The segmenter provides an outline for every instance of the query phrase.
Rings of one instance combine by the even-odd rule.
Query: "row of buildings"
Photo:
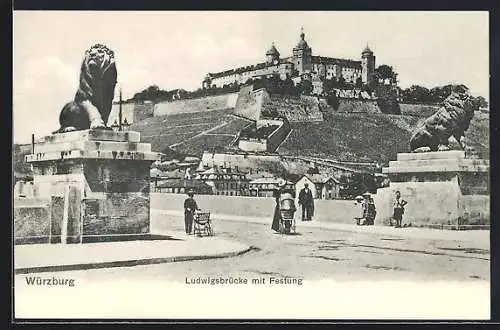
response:
[[[275,191],[278,187],[295,191],[297,195],[299,190],[303,188],[305,183],[308,183],[315,199],[338,199],[341,187],[339,181],[331,176],[319,174],[308,174],[304,175],[296,182],[287,181],[277,177],[267,172],[260,172],[248,173],[229,168],[220,168],[214,167],[192,175],[187,173],[183,176],[178,175],[175,177],[160,177],[154,178],[153,191],[157,192],[176,193],[183,194],[192,189],[197,194],[207,194],[231,196],[272,197]]]
[[[258,79],[263,77],[280,76],[282,79],[299,77],[303,79],[326,79],[339,80],[341,77],[346,82],[355,84],[359,79],[364,84],[371,85],[375,68],[375,56],[372,50],[367,45],[361,53],[361,60],[344,59],[314,55],[311,48],[305,39],[305,34],[302,28],[299,41],[292,51],[292,56],[282,58],[280,53],[274,44],[266,51],[264,62],[214,73],[207,73],[202,83],[202,87],[205,89],[213,87],[221,87],[233,84],[243,84],[250,79]]]

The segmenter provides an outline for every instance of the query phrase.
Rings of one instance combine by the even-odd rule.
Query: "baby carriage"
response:
[[[294,199],[291,193],[283,193],[280,197],[279,208],[280,206],[280,233],[285,234],[296,233],[296,224],[294,216],[296,209]]]
[[[207,236],[213,236],[214,234],[212,223],[210,217],[210,212],[198,211],[194,214],[194,219],[193,228],[194,234],[200,236],[206,235]]]

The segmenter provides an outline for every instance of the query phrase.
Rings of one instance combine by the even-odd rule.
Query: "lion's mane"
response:
[[[469,127],[470,122],[474,115],[474,111],[478,109],[478,104],[474,97],[471,96],[466,89],[456,88],[452,92],[445,100],[439,110],[431,116],[426,119],[417,129],[410,140],[410,147],[412,151],[424,147],[428,147],[432,151],[437,151],[440,145],[449,146],[448,140],[452,135],[458,142]]]

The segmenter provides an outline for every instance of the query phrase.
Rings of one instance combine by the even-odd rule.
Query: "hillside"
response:
[[[368,113],[356,114],[335,113],[330,116],[328,121],[317,123],[291,123],[292,131],[288,137],[277,151],[282,154],[325,157],[346,161],[378,161],[384,164],[391,160],[395,160],[398,152],[409,152],[409,141],[414,129],[425,117],[397,115],[372,114]],[[471,123],[470,128],[466,135],[469,140],[469,144],[478,150],[483,158],[488,158],[489,148],[489,121],[488,117],[478,113]]]
[[[193,155],[202,155],[203,149],[229,145],[239,131],[251,122],[232,115],[232,110],[228,109],[226,110],[214,110],[206,112],[202,112],[182,114],[176,114],[167,116],[151,117],[131,125],[129,129],[141,132],[141,139],[152,144],[152,150],[157,151],[161,151],[167,147],[171,147],[175,150]]]

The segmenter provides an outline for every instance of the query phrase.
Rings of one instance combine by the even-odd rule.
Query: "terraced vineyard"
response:
[[[151,117],[135,123],[129,129],[141,132],[141,137],[144,141],[152,144],[152,150],[156,151],[160,151],[167,147],[171,147],[179,151],[194,155],[201,155],[205,148],[222,147],[229,145],[239,131],[250,123],[249,121],[233,116],[231,109],[224,109],[205,112],[179,114],[157,117]]]

